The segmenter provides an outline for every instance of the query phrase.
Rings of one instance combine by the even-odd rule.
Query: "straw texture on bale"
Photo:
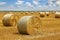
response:
[[[55,14],[55,18],[60,18],[60,12],[56,12]]]
[[[8,14],[4,15],[4,16],[2,21],[4,26],[13,26],[15,23],[15,19],[14,21],[15,17],[14,19],[15,16],[12,14]]]
[[[17,26],[19,33],[28,34],[32,35],[36,35],[40,33],[39,29],[40,31],[40,18],[39,18],[35,16],[24,16],[18,21]]]
[[[45,17],[45,12],[40,12],[40,17]]]

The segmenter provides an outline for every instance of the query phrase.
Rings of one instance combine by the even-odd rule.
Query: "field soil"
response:
[[[26,35],[26,34],[19,34],[18,29],[17,29],[17,25],[14,26],[4,26],[2,22],[2,19],[5,14],[8,14],[9,12],[0,12],[0,40],[60,40],[60,18],[54,18],[54,15],[51,15],[51,17],[44,17],[44,18],[42,18],[40,17],[41,20],[41,24],[40,25],[41,25],[41,29],[39,30],[40,31],[40,35]],[[15,14],[18,15],[18,18],[17,19],[19,19],[20,17],[24,16],[25,14],[23,15],[20,14],[20,12],[15,12],[13,14]],[[37,14],[37,17],[38,15],[40,16],[39,14]],[[10,13],[12,13],[11,11]],[[34,14],[34,15],[36,15]],[[26,14],[27,15],[27,14]],[[30,15],[30,14],[29,14]]]

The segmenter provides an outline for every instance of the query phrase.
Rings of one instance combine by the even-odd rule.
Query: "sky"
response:
[[[60,11],[60,0],[0,0],[0,11]]]

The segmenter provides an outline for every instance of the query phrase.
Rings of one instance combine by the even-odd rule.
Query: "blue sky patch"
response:
[[[50,11],[54,10],[55,11],[59,11],[60,9],[60,0],[0,0],[0,12],[1,10],[4,11],[8,11],[6,10],[12,11],[10,10],[17,11]]]

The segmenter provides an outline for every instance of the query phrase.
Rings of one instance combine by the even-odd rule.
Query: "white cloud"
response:
[[[2,5],[6,4],[6,2],[0,2],[0,5]]]
[[[25,6],[32,7],[34,6],[29,2],[24,3],[27,5]]]
[[[57,5],[60,5],[60,1],[56,1]]]
[[[60,4],[59,0],[58,2],[57,0],[57,4]]]
[[[52,6],[53,2],[52,1],[54,0],[48,0],[48,4],[50,5],[47,6]]]
[[[57,0],[48,0],[48,4],[50,4],[48,6],[52,7],[52,6],[56,7],[57,5]],[[54,1],[54,2],[53,3],[53,1]]]
[[[24,3],[25,2],[21,0],[17,0],[17,2],[16,3],[18,8],[20,8]]]
[[[47,0],[50,1],[57,1],[55,0]]]
[[[40,4],[39,7],[42,7]]]
[[[18,0],[16,4],[20,5],[23,4],[24,1],[22,1]]]
[[[38,3],[38,1],[33,1],[33,2],[36,6]]]

